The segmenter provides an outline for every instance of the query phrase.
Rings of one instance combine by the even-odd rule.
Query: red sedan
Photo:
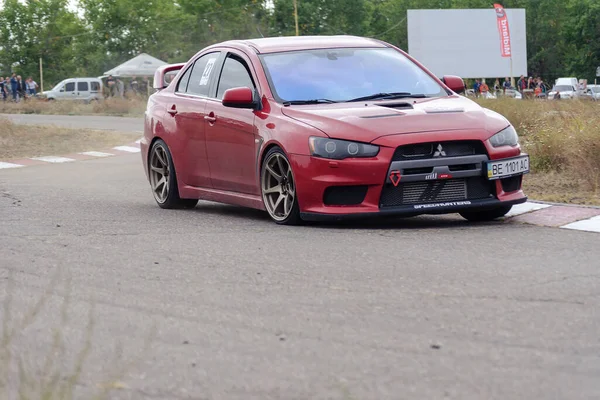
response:
[[[516,131],[504,117],[458,94],[464,90],[463,79],[453,76],[437,77],[403,51],[385,42],[366,38],[343,36],[289,37],[230,41],[210,46],[200,51],[186,63],[163,66],[156,73],[153,86],[158,90],[149,99],[145,116],[144,138],[141,143],[143,164],[156,202],[163,208],[192,208],[200,199],[266,210],[275,223],[286,224],[361,216],[458,213],[471,221],[491,220],[504,216],[513,205],[527,201],[521,187],[523,174],[529,173],[529,157],[521,151]],[[176,74],[169,84],[165,84],[167,74]]]

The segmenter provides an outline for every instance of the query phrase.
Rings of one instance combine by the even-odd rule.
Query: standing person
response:
[[[521,92],[521,94],[523,94],[523,90],[527,88],[527,80],[522,74],[521,76],[517,83],[517,87],[519,92]]]
[[[36,91],[39,86],[38,85],[32,78],[30,75],[27,80],[27,93],[32,96],[36,96]]]
[[[11,86],[11,91],[13,99],[14,102],[18,102],[18,83],[16,73],[13,72],[11,76],[10,82]]]
[[[473,87],[474,93],[476,97],[479,97],[480,86],[481,86],[479,79],[476,79],[474,84]]]
[[[511,89],[511,83],[509,77],[506,77],[504,82],[503,83],[503,93],[505,96],[507,90]]]
[[[0,90],[2,93],[2,99],[5,103],[7,97],[7,93],[6,84],[4,77],[0,77]]]
[[[482,95],[482,97],[486,98],[489,91],[489,88],[487,84],[486,84],[484,79],[483,79],[480,85],[480,87],[479,89]]]
[[[24,102],[27,98],[27,94],[26,96],[27,89],[27,86],[25,82],[26,81],[23,81],[21,76],[19,74],[17,77],[18,84],[18,88],[19,96],[23,98]]]
[[[107,77],[107,81],[108,93],[110,97],[114,96],[115,82],[114,76],[110,75]]]
[[[124,85],[123,81],[119,78],[117,78],[116,81],[117,90],[119,95],[119,97],[123,98],[124,96]]]

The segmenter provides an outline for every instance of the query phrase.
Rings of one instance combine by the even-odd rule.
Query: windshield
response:
[[[63,83],[66,81],[64,80],[60,82],[51,89],[52,91],[56,91],[60,89],[63,85]]]
[[[553,91],[561,91],[559,92],[568,91],[573,91],[573,87],[568,85],[558,85],[553,88]]]
[[[402,93],[424,95],[428,97],[446,96],[447,92],[428,74],[395,49],[345,49],[325,49],[294,51],[262,55],[261,57],[271,88],[276,99],[281,102],[323,99],[338,101],[346,101],[380,93]]]

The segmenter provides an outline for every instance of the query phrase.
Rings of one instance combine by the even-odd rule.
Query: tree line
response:
[[[16,72],[24,76],[39,76],[39,58],[43,61],[45,86],[71,76],[97,76],[143,51],[169,63],[185,61],[204,46],[226,40],[295,34],[294,0],[78,0],[75,8],[69,6],[69,0],[4,0],[0,15],[0,75]],[[593,81],[600,62],[600,0],[506,0],[501,2],[505,8],[526,8],[528,67],[530,75],[541,76],[549,82],[560,76],[575,76]],[[298,26],[300,35],[348,34],[378,38],[407,50],[407,9],[492,8],[492,0],[297,0]]]

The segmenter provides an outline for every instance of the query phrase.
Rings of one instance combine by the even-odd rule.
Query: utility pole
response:
[[[40,87],[42,93],[44,91],[43,76],[43,70],[42,59],[41,55],[39,59],[40,77]]]
[[[295,0],[293,1],[294,7],[294,12],[295,24],[295,28],[296,36],[299,36],[298,18],[297,5],[297,0]]]

